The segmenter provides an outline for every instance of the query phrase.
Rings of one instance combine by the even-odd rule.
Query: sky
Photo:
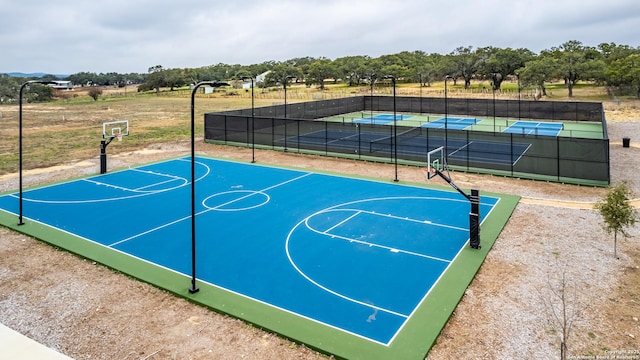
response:
[[[166,68],[196,68],[220,63],[248,65],[304,57],[336,59],[344,56],[366,55],[374,58],[403,51],[448,54],[460,46],[512,48],[526,48],[536,53],[576,39],[588,47],[611,42],[636,48],[640,46],[640,1],[636,0],[295,0],[70,0],[61,1],[41,0],[0,0],[0,73],[12,72],[62,74],[85,72],[146,73],[151,66],[160,65]]]

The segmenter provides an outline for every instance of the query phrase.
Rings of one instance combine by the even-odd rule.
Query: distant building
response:
[[[68,90],[72,90],[73,88],[73,84],[71,81],[55,80],[53,84],[49,84],[50,87],[57,89]]]
[[[255,86],[259,87],[263,85],[266,77],[271,71],[267,71],[263,73],[256,76],[255,81]],[[244,81],[242,84],[242,88],[245,89],[250,89],[251,87],[251,82],[249,81]]]

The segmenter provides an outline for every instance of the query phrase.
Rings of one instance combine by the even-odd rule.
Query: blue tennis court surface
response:
[[[563,124],[559,123],[531,122],[533,121],[518,121],[506,128],[503,132],[508,133],[531,135],[557,136],[563,128]]]
[[[391,123],[394,121],[394,114],[379,114],[372,117],[367,117],[359,119],[356,119],[351,122],[355,123],[363,123],[370,124],[383,125]],[[413,116],[402,114],[397,114],[396,119],[397,122],[408,119],[412,118]]]
[[[196,178],[197,220],[197,280],[311,321],[383,345],[389,345],[422,303],[468,242],[469,202],[456,192],[438,190],[197,157]],[[190,161],[187,157],[24,191],[24,215],[27,222],[37,222],[114,250],[184,275],[186,289],[191,275]],[[18,194],[0,196],[0,209],[12,214],[18,214]],[[480,212],[483,220],[490,214],[500,199],[483,195]]]
[[[463,130],[470,126],[475,125],[478,121],[474,118],[466,118],[449,117],[445,118],[441,118],[437,120],[427,123],[420,125],[425,128],[430,128],[443,129],[445,128],[453,130]]]

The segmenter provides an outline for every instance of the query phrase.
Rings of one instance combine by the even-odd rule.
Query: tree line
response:
[[[536,54],[525,48],[514,49],[510,48],[460,46],[448,54],[428,53],[421,51],[407,51],[375,58],[366,55],[341,57],[336,59],[305,57],[292,59],[280,62],[272,61],[249,65],[233,65],[221,63],[197,68],[165,68],[160,65],[151,66],[145,74],[121,74],[115,73],[99,74],[84,72],[71,75],[65,79],[77,85],[122,86],[129,84],[139,84],[138,91],[159,90],[163,88],[173,89],[202,81],[239,79],[246,76],[253,77],[270,71],[260,86],[276,86],[291,80],[324,89],[327,81],[345,83],[351,86],[374,83],[386,76],[394,76],[399,83],[419,83],[424,87],[450,76],[454,86],[459,82],[469,89],[473,80],[488,80],[493,90],[500,91],[502,82],[508,79],[517,79],[520,86],[539,90],[541,95],[546,95],[545,83],[563,79],[571,98],[575,84],[581,81],[607,86],[610,91],[619,95],[631,95],[640,99],[640,47],[610,43],[603,43],[595,47],[587,46],[574,39]],[[22,79],[0,74],[0,103],[15,99]],[[45,99],[41,96],[34,100]]]
[[[260,86],[274,86],[291,80],[324,89],[326,81],[343,82],[351,86],[374,83],[385,76],[393,76],[400,82],[414,83],[419,82],[423,86],[431,86],[432,82],[442,81],[445,76],[450,76],[453,83],[462,82],[465,88],[470,88],[472,80],[488,80],[494,90],[499,91],[504,80],[517,78],[521,86],[540,90],[541,95],[546,95],[545,83],[562,79],[568,89],[569,97],[573,97],[573,88],[580,80],[610,87],[611,91],[621,95],[633,95],[640,99],[640,48],[612,43],[603,43],[595,47],[586,46],[574,39],[536,54],[525,48],[518,49],[489,47],[475,48],[471,46],[459,47],[447,55],[434,53],[428,54],[423,51],[404,52],[372,58],[368,56],[348,56],[335,59],[305,57],[279,62],[272,61],[248,66],[220,64],[196,69],[165,69],[159,65],[149,68],[149,72],[139,90],[144,91],[163,88],[173,88],[208,80],[228,80],[261,74],[270,71]]]

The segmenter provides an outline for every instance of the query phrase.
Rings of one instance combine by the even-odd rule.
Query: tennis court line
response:
[[[467,147],[468,147],[475,141],[470,141],[472,142],[467,142],[464,146],[460,147],[454,151],[448,154],[449,156],[453,156],[453,155]]]
[[[519,160],[523,157],[526,152],[531,148],[532,144],[529,144],[525,150],[525,151],[522,152],[518,158],[514,161],[512,165],[515,166]]]

